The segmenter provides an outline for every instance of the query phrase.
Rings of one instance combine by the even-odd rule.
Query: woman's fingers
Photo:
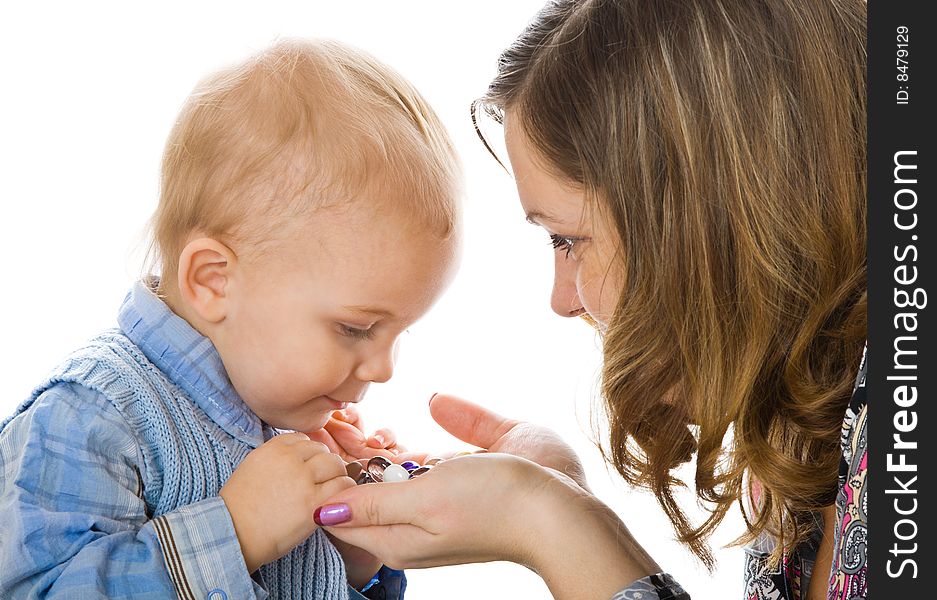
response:
[[[584,489],[588,489],[581,463],[575,452],[556,432],[544,427],[507,418],[468,401],[454,396],[437,394],[430,402],[430,411],[435,420],[450,433],[461,440],[491,451],[511,454],[522,457],[570,476]]]
[[[484,454],[462,457],[441,463],[420,478],[398,483],[379,483],[358,486],[338,493],[316,510],[317,523],[329,528],[331,534],[349,543],[366,550],[390,566],[403,567],[423,567],[496,560],[524,561],[534,548],[538,548],[543,544],[531,536],[549,513],[544,499],[557,495],[568,495],[574,485],[544,485],[558,477],[529,461],[508,455]]]
[[[320,525],[334,526],[338,528],[380,526],[411,523],[414,519],[414,508],[427,501],[420,491],[419,480],[395,484],[376,484],[362,485],[345,490],[330,498],[327,504],[321,507],[320,515],[337,515],[334,517],[324,516]],[[346,505],[347,511],[341,508]]]
[[[342,491],[329,499],[328,503],[315,510],[314,515],[316,523],[325,528],[329,534],[353,546],[360,548],[377,557],[388,567],[399,569],[439,565],[438,536],[427,530],[428,517],[424,504],[435,505],[418,480],[403,483],[362,485]]]
[[[437,566],[442,566],[443,561],[433,558],[437,552],[428,548],[433,542],[432,536],[418,526],[409,524],[396,524],[385,526],[355,527],[325,527],[329,535],[376,557],[384,564],[393,569],[404,569]]]
[[[437,394],[431,400],[429,406],[432,417],[444,429],[455,437],[474,446],[488,449],[520,422],[506,418],[476,404],[455,396],[443,394]]]

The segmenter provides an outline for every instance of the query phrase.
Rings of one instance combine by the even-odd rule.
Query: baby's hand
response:
[[[392,459],[406,449],[397,444],[395,435],[390,429],[379,429],[370,436],[365,436],[363,422],[356,408],[349,405],[346,409],[334,412],[332,416],[322,430],[306,432],[312,440],[322,442],[334,453],[339,455],[347,462],[378,456]]]
[[[344,461],[321,443],[312,441],[304,434],[295,432],[276,436],[248,454],[219,492],[231,516],[248,570],[251,574],[262,565],[281,557],[312,534],[316,528],[313,511],[328,498],[356,483],[347,476]]]
[[[382,567],[382,562],[373,555],[366,551],[350,544],[329,534],[330,540],[339,552],[345,564],[348,583],[360,591]]]

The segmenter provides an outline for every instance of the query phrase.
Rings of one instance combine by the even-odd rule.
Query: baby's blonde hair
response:
[[[174,277],[178,260],[190,233],[197,231],[228,243],[238,241],[255,246],[270,240],[282,225],[315,209],[355,202],[391,204],[425,229],[445,239],[458,227],[461,168],[445,127],[417,90],[398,73],[362,51],[334,41],[284,40],[233,66],[209,76],[197,86],[182,109],[168,139],[162,162],[159,204],[152,218],[152,254],[160,262],[163,278]]]

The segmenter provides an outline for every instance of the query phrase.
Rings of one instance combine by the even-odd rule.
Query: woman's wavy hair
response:
[[[473,119],[510,110],[546,166],[585,189],[591,205],[618,230],[622,290],[605,335],[602,387],[610,428],[605,456],[629,483],[652,489],[682,541],[711,569],[714,563],[707,539],[734,503],[755,500],[745,513],[748,530],[735,543],[745,543],[765,532],[778,538],[775,560],[811,535],[816,525],[811,513],[835,502],[840,451],[840,431],[866,336],[866,4],[861,0],[551,0],[499,59],[498,71],[485,96],[473,105]],[[696,454],[695,493],[710,513],[702,524],[692,524],[673,496],[684,483],[672,471]]]

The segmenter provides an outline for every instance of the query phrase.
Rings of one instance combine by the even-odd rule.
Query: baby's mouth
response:
[[[327,396],[322,396],[332,402],[335,406],[334,410],[342,410],[347,407],[348,403],[344,401],[340,401],[336,399],[326,395]]]

